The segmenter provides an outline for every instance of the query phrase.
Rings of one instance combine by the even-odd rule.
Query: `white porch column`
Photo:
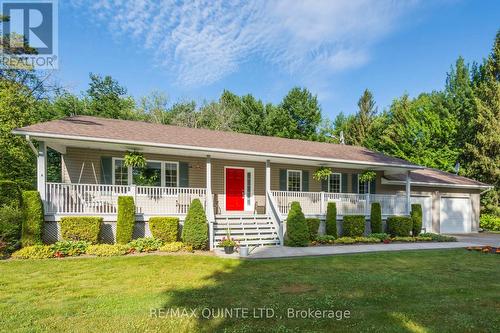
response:
[[[270,212],[269,208],[270,204],[268,201],[268,197],[267,193],[271,190],[271,169],[270,160],[266,160],[265,182],[266,200],[266,213],[270,213]]]
[[[207,155],[206,164],[206,189],[210,191],[210,193],[212,188],[211,175],[211,156],[209,155]]]
[[[46,199],[46,171],[47,167],[46,162],[46,157],[47,153],[46,149],[46,145],[44,141],[39,141],[38,144],[37,168],[37,189],[39,192],[43,203]]]
[[[405,188],[406,194],[406,206],[407,215],[409,215],[411,210],[411,180],[410,171],[407,171],[406,176],[406,190]]]

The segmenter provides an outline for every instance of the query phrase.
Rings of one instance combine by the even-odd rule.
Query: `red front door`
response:
[[[245,173],[244,169],[226,168],[226,211],[244,211],[244,191]]]

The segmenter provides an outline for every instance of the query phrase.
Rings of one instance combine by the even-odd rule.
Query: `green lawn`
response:
[[[241,261],[202,256],[160,256],[11,261],[0,262],[0,331],[83,331],[101,332],[174,331],[231,331],[244,332],[273,331],[286,332],[313,331],[448,332],[495,332],[500,326],[500,256],[469,252],[459,249],[454,250],[376,253],[326,257],[257,261]],[[226,318],[208,319],[189,317],[152,317],[150,313],[159,309],[195,309],[198,316],[202,316],[204,308],[212,309],[221,307],[249,308],[248,318]],[[286,317],[288,309],[350,310],[350,319],[295,319]],[[275,317],[267,319],[253,318],[253,308],[273,308]]]

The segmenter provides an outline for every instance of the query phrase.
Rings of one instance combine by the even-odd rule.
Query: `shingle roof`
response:
[[[411,172],[411,181],[417,183],[441,184],[444,185],[461,185],[470,186],[485,187],[489,187],[489,185],[478,181],[454,174],[431,168],[425,168],[427,169],[416,170]],[[398,181],[405,181],[405,175],[397,174],[386,175],[384,176],[386,179]]]
[[[20,133],[45,134],[78,137],[83,139],[96,138],[102,139],[130,141],[141,143],[187,146],[264,154],[305,157],[379,164],[393,166],[420,167],[407,161],[371,151],[363,147],[282,138],[244,134],[239,133],[190,128],[149,123],[145,122],[121,120],[86,116],[75,116],[68,118],[41,123],[17,129],[13,132]]]

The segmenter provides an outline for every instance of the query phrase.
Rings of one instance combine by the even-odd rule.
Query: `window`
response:
[[[166,162],[165,165],[165,186],[168,187],[177,187],[178,181],[178,164],[176,163],[172,163]]]
[[[253,169],[247,169],[246,172],[246,194],[245,192],[246,198],[246,205],[247,207],[251,207],[252,205],[252,199],[253,195],[252,191],[253,187]]]
[[[117,185],[128,185],[128,168],[124,165],[124,161],[122,160],[117,159],[115,160],[114,161],[114,184]]]
[[[339,173],[333,173],[329,176],[328,185],[328,192],[335,193],[340,193],[341,191],[341,174]]]
[[[161,186],[161,168],[162,162],[147,162],[146,166],[141,168],[132,168],[132,174],[133,184],[141,186]]]
[[[302,190],[302,173],[301,171],[293,170],[287,170],[287,190],[290,191],[296,191],[298,192]]]
[[[359,181],[359,177],[358,180],[358,193],[361,194],[368,194],[370,191],[370,184],[369,182],[365,182],[363,183]]]

